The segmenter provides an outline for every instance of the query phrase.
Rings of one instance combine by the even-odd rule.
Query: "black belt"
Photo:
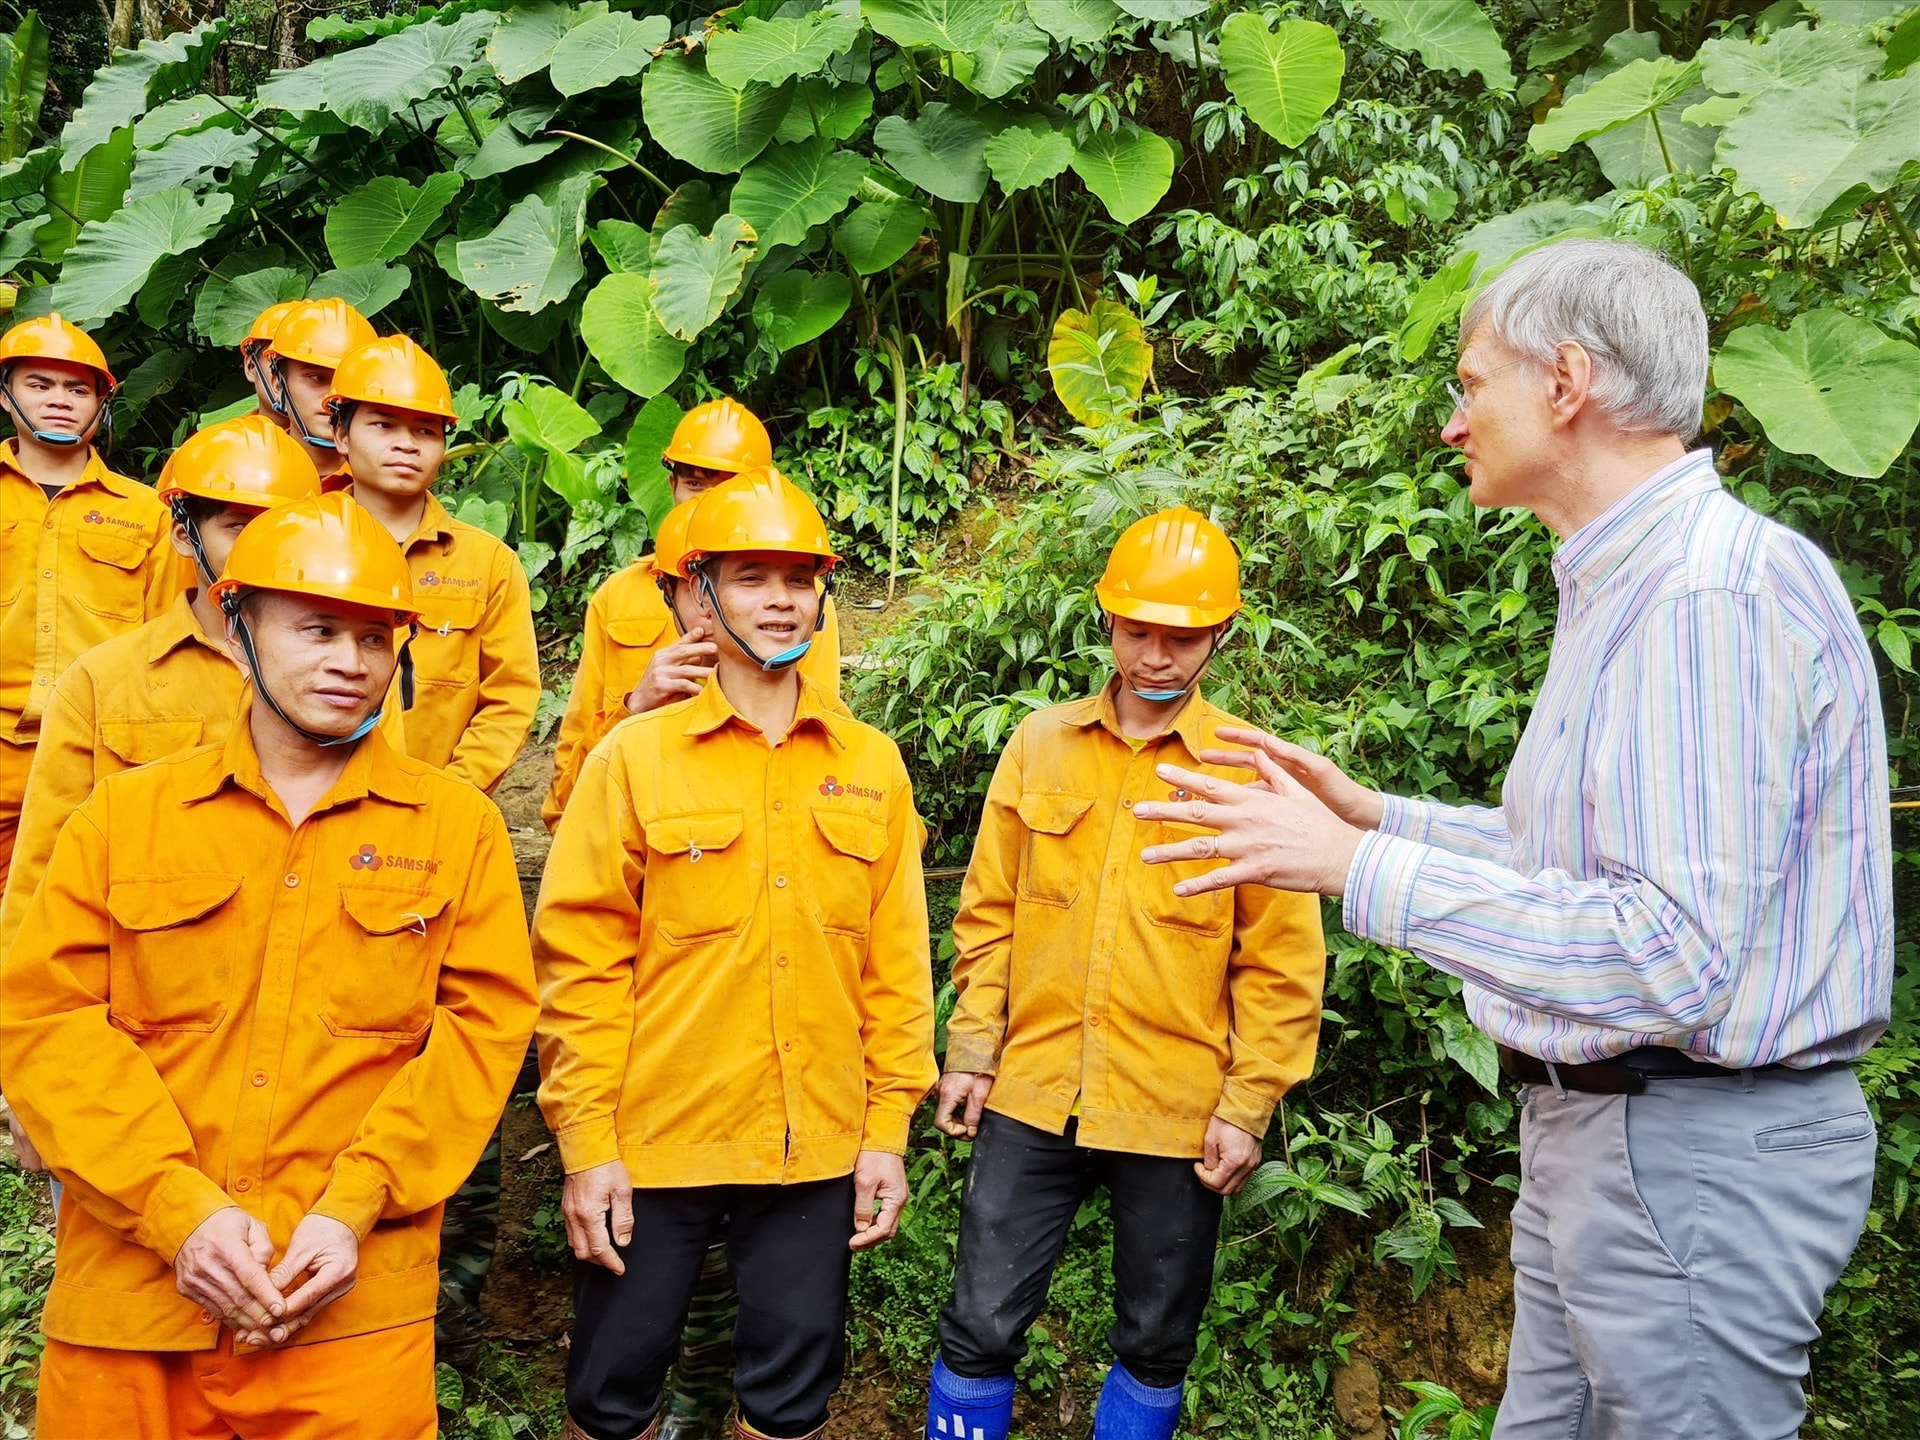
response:
[[[1695,1059],[1671,1047],[1638,1047],[1606,1061],[1552,1064],[1551,1073],[1548,1064],[1538,1058],[1501,1046],[1499,1050],[1500,1068],[1510,1078],[1524,1084],[1554,1085],[1565,1090],[1607,1094],[1643,1094],[1649,1079],[1735,1078],[1744,1074],[1765,1073],[1785,1068],[1777,1064],[1748,1068],[1725,1067]]]

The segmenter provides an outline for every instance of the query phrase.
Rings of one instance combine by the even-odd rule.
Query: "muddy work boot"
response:
[[[722,1244],[707,1250],[689,1309],[659,1440],[728,1440],[733,1396],[733,1331],[738,1312],[738,1299]]]

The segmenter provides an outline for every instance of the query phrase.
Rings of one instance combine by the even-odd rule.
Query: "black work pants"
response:
[[[1011,1374],[1027,1350],[1025,1334],[1042,1310],[1075,1211],[1097,1185],[1105,1185],[1112,1199],[1116,1322],[1108,1337],[1115,1356],[1139,1382],[1156,1388],[1180,1384],[1195,1353],[1198,1328],[1210,1290],[1222,1197],[1200,1184],[1191,1160],[1088,1149],[1077,1144],[1077,1120],[1060,1136],[989,1111],[983,1117],[964,1185],[954,1298],[938,1318],[942,1354],[948,1368],[964,1378],[983,1379]]]
[[[662,1404],[664,1382],[675,1356],[704,1255],[711,1244],[724,1239],[741,1303],[734,1335],[735,1389],[744,1420],[771,1437],[805,1436],[826,1422],[828,1401],[841,1382],[845,1360],[846,1311],[855,1185],[852,1176],[792,1185],[750,1185],[634,1190],[634,1237],[621,1253],[625,1275],[582,1261],[574,1265],[575,1319],[567,1367],[566,1399],[574,1423],[596,1440],[630,1440],[645,1429]]]

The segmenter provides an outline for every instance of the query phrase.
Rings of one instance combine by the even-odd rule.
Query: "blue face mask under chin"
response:
[[[1178,689],[1170,690],[1151,691],[1129,686],[1132,693],[1143,700],[1154,703],[1169,703],[1185,696],[1191,686],[1184,686]]]
[[[771,657],[759,660],[762,669],[769,672],[791,666],[803,658],[810,650],[813,640],[809,638]]]

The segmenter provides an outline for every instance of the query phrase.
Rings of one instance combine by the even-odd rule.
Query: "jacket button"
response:
[[[782,968],[786,968],[789,963],[788,957],[783,955],[777,958],[777,965]]]
[[[283,883],[288,888],[296,888],[299,883],[299,878],[297,874],[288,873],[284,878]]]
[[[54,572],[50,568],[42,571],[43,578],[52,578]]]
[[[793,1042],[789,1040],[782,1043],[782,1050],[790,1053],[794,1047]]]
[[[256,1072],[252,1077],[252,1083],[256,1088],[263,1087],[267,1084],[268,1078],[267,1073],[263,1072]]]
[[[1088,1025],[1091,1027],[1098,1027],[1100,1023],[1100,1018],[1097,1014],[1088,1017]]]
[[[250,1191],[251,1186],[251,1180],[245,1177],[242,1177],[235,1181],[235,1190],[242,1192]]]
[[[1133,799],[1130,798],[1122,800],[1123,808],[1131,810],[1134,804]]]
[[[197,1317],[199,1322],[204,1325],[210,1325],[215,1323],[215,1318],[210,1312],[203,1309]]]
[[[776,877],[775,884],[777,888],[785,888],[787,884],[787,877],[783,875]]]
[[[783,802],[779,800],[774,800],[772,807],[775,811],[779,811],[783,809]]]

